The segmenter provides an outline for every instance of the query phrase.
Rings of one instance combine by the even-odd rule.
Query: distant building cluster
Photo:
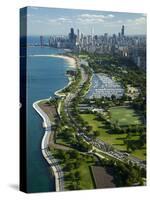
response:
[[[125,35],[125,27],[124,24],[121,28],[121,30],[118,34],[108,35],[108,32],[103,35],[95,35],[93,29],[91,30],[91,34],[89,35],[83,35],[78,28],[76,35],[73,28],[70,29],[70,33],[66,36],[50,36],[47,45],[58,48],[63,48],[70,49],[77,52],[85,51],[93,53],[95,52],[99,54],[119,54],[120,56],[127,57],[131,58],[134,63],[138,66],[144,68],[146,68],[146,36],[142,35],[130,36]],[[40,36],[40,41],[42,47],[44,44],[44,40],[43,36]]]

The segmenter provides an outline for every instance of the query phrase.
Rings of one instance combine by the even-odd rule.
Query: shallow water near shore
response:
[[[46,192],[55,190],[54,183],[54,178],[50,172],[49,166],[43,157],[41,150],[41,144],[42,138],[44,134],[44,130],[42,126],[42,120],[38,114],[31,105],[38,100],[48,98],[51,96],[53,96],[55,91],[62,88],[68,84],[68,79],[65,75],[66,70],[68,66],[68,64],[64,59],[56,57],[47,57],[29,56],[32,55],[44,55],[64,53],[63,50],[48,48],[34,47],[28,47],[27,51],[28,55],[27,60],[27,192]]]

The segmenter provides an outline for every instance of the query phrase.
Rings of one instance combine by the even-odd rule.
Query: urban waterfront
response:
[[[87,11],[58,9],[38,8],[34,9],[30,6],[27,10],[28,25],[27,50],[27,192],[67,191],[100,188],[133,186],[137,185],[141,186],[146,184],[146,69],[146,16],[141,13],[124,13],[97,11]],[[136,33],[130,29],[131,25],[135,25],[137,29]]]

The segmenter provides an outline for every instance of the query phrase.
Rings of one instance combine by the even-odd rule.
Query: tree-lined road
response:
[[[109,145],[103,141],[99,139],[92,139],[86,135],[86,134],[82,132],[82,134],[80,131],[81,127],[80,127],[71,113],[71,103],[73,99],[77,97],[79,92],[81,89],[82,88],[78,88],[75,93],[69,93],[66,97],[64,103],[65,111],[70,120],[70,122],[74,124],[74,125],[78,131],[78,135],[80,135],[84,140],[90,144],[92,144],[95,148],[100,150],[105,154],[109,156],[114,158],[123,162],[131,162],[134,164],[135,164],[140,167],[145,169],[146,167],[145,163],[141,160],[132,156],[129,156],[129,154],[121,152],[115,149],[115,150]],[[88,79],[88,74],[86,74],[85,70],[80,65],[81,75],[81,80],[80,85],[83,85]]]

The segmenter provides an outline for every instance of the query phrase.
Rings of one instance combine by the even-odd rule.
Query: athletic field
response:
[[[140,116],[136,113],[134,109],[127,107],[113,107],[109,109],[111,110],[110,111],[111,121],[114,122],[118,122],[118,123],[120,126],[131,125],[141,124]]]

